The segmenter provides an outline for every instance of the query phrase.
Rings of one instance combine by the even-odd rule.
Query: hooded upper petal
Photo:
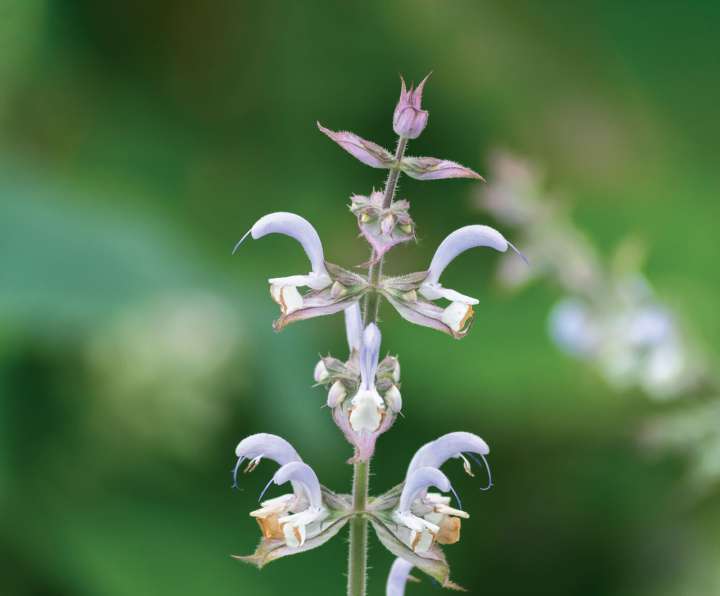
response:
[[[237,457],[241,459],[269,458],[282,466],[292,462],[301,462],[302,460],[296,451],[288,441],[276,435],[264,433],[259,433],[247,437],[238,444],[235,451]]]
[[[428,487],[433,486],[444,492],[450,491],[451,487],[450,481],[445,474],[435,467],[428,466],[424,466],[415,469],[406,476],[398,507],[399,511],[409,511],[413,501],[419,496],[426,491]]]
[[[475,434],[467,432],[452,432],[426,444],[417,451],[410,463],[407,473],[408,479],[415,471],[428,466],[439,468],[449,459],[457,457],[464,453],[475,453],[486,456],[489,452],[489,448],[486,442]]]
[[[469,225],[456,230],[445,238],[437,249],[432,260],[424,283],[429,284],[437,283],[442,273],[451,261],[464,251],[476,247],[490,247],[501,252],[505,252],[509,245],[507,241],[497,230],[485,225]]]
[[[294,461],[284,465],[278,469],[273,477],[273,483],[279,486],[287,482],[292,482],[302,487],[309,502],[311,507],[318,509],[322,508],[322,495],[319,481],[315,473],[309,465],[299,461]]]
[[[316,230],[307,220],[296,214],[285,212],[276,212],[264,216],[257,221],[250,230],[253,239],[258,239],[268,234],[275,233],[283,234],[292,237],[300,243],[305,251],[311,263],[313,274],[327,276],[327,271],[325,267],[324,256],[321,240]]]
[[[396,558],[391,568],[386,585],[386,596],[404,596],[406,584],[413,565],[407,561],[401,558]]]

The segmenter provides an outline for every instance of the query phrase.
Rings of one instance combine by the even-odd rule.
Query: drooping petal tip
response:
[[[241,238],[236,244],[233,249],[231,254],[234,255],[247,237],[251,232],[253,230],[248,230]]]

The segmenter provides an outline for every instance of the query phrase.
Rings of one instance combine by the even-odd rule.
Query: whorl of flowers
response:
[[[240,470],[251,472],[266,458],[279,466],[261,495],[260,508],[249,513],[258,521],[262,538],[254,554],[237,558],[260,567],[278,558],[316,548],[334,537],[348,522],[351,526],[348,594],[365,594],[366,526],[369,521],[383,545],[398,557],[388,579],[387,594],[403,594],[410,569],[415,566],[447,587],[453,587],[441,545],[458,543],[462,520],[470,517],[462,508],[449,479],[440,469],[448,459],[460,459],[466,472],[472,475],[468,456],[487,465],[488,446],[480,437],[468,432],[449,433],[421,447],[411,461],[402,483],[379,497],[367,497],[368,468],[378,437],[390,429],[403,407],[399,358],[393,356],[380,357],[382,336],[376,321],[379,305],[383,297],[409,322],[435,329],[459,340],[469,332],[478,300],[442,285],[441,276],[448,265],[460,254],[474,247],[487,247],[502,252],[514,247],[498,231],[485,225],[467,225],[447,235],[424,270],[391,277],[382,274],[382,261],[393,246],[415,240],[415,224],[409,214],[410,202],[394,198],[397,181],[402,172],[419,181],[452,178],[482,179],[476,172],[450,160],[405,156],[408,140],[418,138],[428,123],[428,112],[420,106],[427,77],[416,87],[402,83],[401,95],[393,115],[393,128],[399,138],[395,153],[350,132],[335,132],[317,123],[320,131],[359,161],[373,168],[389,170],[384,190],[351,197],[350,209],[372,251],[363,275],[327,261],[319,234],[309,222],[297,213],[275,212],[261,217],[239,241],[236,250],[249,235],[256,240],[275,233],[295,238],[309,259],[309,272],[268,279],[271,298],[279,305],[280,314],[273,326],[278,331],[296,321],[343,312],[349,350],[347,358],[323,357],[314,368],[314,381],[328,391],[326,403],[335,423],[353,448],[355,475],[352,495],[337,494],[321,485],[315,472],[286,440],[271,434],[256,434],[242,440],[236,448],[235,484]],[[292,492],[262,500],[270,486],[289,484]]]

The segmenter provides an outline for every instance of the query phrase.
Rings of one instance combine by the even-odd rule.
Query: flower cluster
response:
[[[449,458],[460,458],[467,473],[472,474],[468,457],[484,459],[489,452],[487,444],[473,433],[453,432],[421,447],[412,460],[402,483],[378,497],[367,497],[368,463],[375,451],[377,439],[392,426],[403,407],[399,358],[392,355],[380,357],[382,335],[377,324],[378,307],[384,297],[406,321],[441,331],[459,340],[468,333],[479,300],[443,286],[440,279],[447,266],[460,254],[472,248],[487,247],[502,252],[516,248],[496,230],[485,225],[468,225],[453,232],[438,246],[427,269],[391,277],[382,274],[384,256],[395,246],[415,239],[415,225],[409,213],[410,202],[394,198],[398,178],[402,173],[419,180],[454,178],[481,179],[477,173],[451,160],[404,155],[409,140],[417,138],[428,124],[428,114],[421,104],[427,77],[416,87],[402,83],[400,98],[393,114],[393,128],[399,138],[395,154],[351,132],[336,132],[317,124],[324,134],[365,165],[390,171],[384,189],[350,197],[350,210],[372,251],[364,275],[326,261],[321,239],[314,227],[300,215],[281,211],[261,217],[236,245],[235,251],[249,235],[256,240],[271,234],[287,235],[301,244],[310,262],[310,272],[268,279],[272,299],[279,305],[280,315],[273,325],[278,332],[288,324],[301,320],[344,312],[349,354],[345,360],[326,355],[315,366],[313,378],[327,392],[326,403],[335,423],[353,448],[355,475],[352,495],[337,494],[321,485],[314,471],[285,439],[269,434],[250,435],[236,448],[235,484],[242,465],[247,473],[255,469],[264,458],[279,464],[261,496],[261,507],[249,514],[258,521],[263,539],[254,554],[238,559],[261,566],[275,559],[322,545],[347,524],[351,524],[351,553],[349,575],[349,594],[364,593],[365,572],[364,547],[352,548],[355,540],[366,540],[366,532],[352,531],[370,522],[382,543],[399,558],[388,581],[388,594],[401,594],[411,566],[418,568],[450,588],[449,569],[439,546],[459,542],[461,521],[468,518],[447,476],[440,469]],[[293,491],[262,501],[268,488],[290,483]],[[452,506],[449,494],[453,494],[457,502]]]
[[[575,227],[557,200],[544,195],[540,173],[525,162],[502,155],[494,159],[492,179],[480,198],[481,206],[507,225],[517,227],[523,236],[523,245],[533,262],[533,270],[518,267],[516,262],[502,260],[499,272],[500,280],[510,287],[518,287],[531,280],[530,275],[546,277],[555,282],[565,293],[552,310],[549,319],[550,335],[559,347],[571,356],[591,363],[610,384],[620,389],[638,387],[657,400],[677,397],[698,384],[699,374],[676,316],[658,300],[651,286],[640,272],[638,246],[631,241],[620,244],[610,266],[605,265],[587,237]]]
[[[706,494],[720,485],[720,379],[711,364],[712,358],[692,338],[693,334],[683,324],[682,316],[662,302],[642,271],[644,249],[631,238],[620,244],[608,262],[604,261],[586,234],[574,224],[560,201],[547,192],[541,172],[527,162],[502,153],[493,160],[489,184],[477,191],[477,204],[505,225],[515,228],[533,264],[532,269],[519,266],[515,260],[501,259],[497,277],[508,287],[517,288],[536,278],[547,278],[564,292],[549,314],[549,334],[559,348],[571,356],[592,366],[612,387],[620,390],[639,389],[652,399],[659,401],[677,400],[678,404],[649,420],[641,434],[642,443],[656,450],[661,449],[685,454],[689,459],[688,486],[695,494]]]

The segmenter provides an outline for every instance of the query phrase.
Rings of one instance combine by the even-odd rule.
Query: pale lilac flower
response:
[[[333,131],[324,127],[318,121],[317,125],[320,131],[361,162],[371,167],[387,169],[392,167],[395,163],[395,159],[392,153],[373,142],[366,140],[351,132],[345,131]]]
[[[412,564],[398,556],[394,561],[388,576],[386,587],[386,596],[404,596],[406,583],[410,577],[410,571],[414,568]]]
[[[429,73],[415,89],[412,84],[409,90],[406,87],[406,83],[401,76],[401,92],[400,97],[393,114],[393,129],[398,136],[410,139],[415,139],[421,134],[427,124],[429,112],[421,109],[422,94],[424,86],[430,75]]]
[[[449,263],[462,252],[475,247],[490,247],[504,253],[509,246],[518,252],[498,231],[488,226],[480,225],[471,225],[458,229],[445,238],[438,248],[427,271],[383,280],[383,293],[403,317],[411,322],[440,330],[460,339],[467,333],[474,314],[472,306],[478,303],[477,299],[443,287],[438,280]],[[448,300],[450,304],[442,309],[433,302],[440,299]]]
[[[460,519],[470,517],[466,512],[449,506],[450,499],[436,493],[428,493],[427,489],[432,486],[444,492],[454,492],[447,476],[435,467],[425,466],[416,469],[407,475],[397,508],[393,511],[393,519],[399,526],[399,538],[416,553],[426,553],[436,541],[441,544],[452,544],[458,541],[460,536]]]
[[[273,278],[269,279],[271,297],[281,308],[281,317],[274,324],[276,330],[281,330],[287,324],[295,321],[339,312],[358,299],[365,290],[366,282],[361,276],[344,270],[325,261],[321,240],[315,229],[307,220],[293,213],[278,212],[267,215],[258,220],[236,245],[235,251],[249,234],[254,240],[273,233],[286,235],[298,241],[302,246],[310,260],[311,270],[308,274]],[[304,287],[311,288],[307,294],[302,295],[298,289]]]
[[[695,375],[686,346],[675,320],[667,309],[656,301],[650,288],[642,278],[632,277],[628,279],[613,280],[613,284],[602,302],[570,297],[564,298],[555,305],[549,316],[549,332],[556,344],[569,355],[592,363],[609,383],[622,390],[638,385],[654,398],[665,399],[678,394],[694,382]]]
[[[285,495],[261,503],[262,507],[249,514],[258,520],[265,538],[284,539],[287,546],[298,547],[303,545],[307,537],[316,535],[321,531],[322,521],[328,517],[329,512],[323,504],[321,488],[315,472],[305,463],[294,461],[279,468],[271,480],[277,486],[291,482],[296,489],[294,495]]]
[[[399,380],[399,366],[396,358],[388,357],[379,364],[379,354],[381,339],[380,331],[375,324],[368,325],[362,333],[359,352],[352,347],[357,344],[356,334],[359,311],[346,311],[346,323],[348,327],[348,338],[352,351],[350,360],[346,363],[341,363],[336,359],[329,357],[323,359],[330,373],[327,404],[332,410],[333,418],[348,440],[356,449],[354,461],[365,461],[372,455],[377,438],[391,426],[402,405],[400,392],[396,384]]]

